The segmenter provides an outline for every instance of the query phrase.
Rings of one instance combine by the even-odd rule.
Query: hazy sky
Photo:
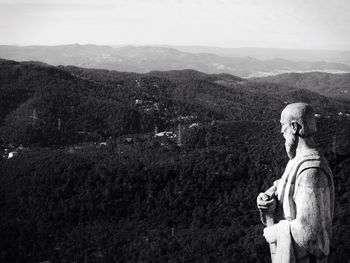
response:
[[[158,44],[181,45],[196,45],[230,47],[267,47],[321,49],[350,49],[350,0],[0,0],[0,44],[37,45],[52,45],[78,43],[83,44],[91,43],[112,45],[125,44],[148,45]]]

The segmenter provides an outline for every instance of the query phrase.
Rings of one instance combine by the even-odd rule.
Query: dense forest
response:
[[[256,78],[255,81],[264,82],[275,83],[292,87],[300,88],[310,90],[331,97],[345,100],[350,102],[350,73],[334,74],[322,72],[310,72],[308,73],[289,73],[279,74],[279,75],[260,78]]]
[[[0,65],[1,90],[0,97],[1,110],[0,115],[0,135],[4,141],[19,144],[36,144],[41,146],[64,145],[75,143],[79,141],[101,140],[126,134],[150,132],[157,126],[161,129],[170,129],[180,122],[200,122],[205,123],[218,120],[225,121],[252,120],[257,121],[278,120],[280,111],[286,103],[296,101],[305,101],[313,104],[317,113],[324,117],[329,116],[335,117],[340,112],[345,114],[350,112],[350,105],[306,90],[281,86],[276,84],[249,82],[227,74],[218,74],[210,75],[191,70],[162,72],[152,72],[147,74],[125,73],[104,70],[86,69],[71,67],[55,67],[40,63],[23,63],[1,60]]]
[[[287,160],[279,125],[279,115],[286,103],[298,101],[311,102],[319,116],[317,120],[319,146],[329,160],[334,176],[336,199],[333,240],[331,250],[330,262],[345,262],[350,259],[349,243],[350,231],[350,181],[347,176],[350,172],[350,121],[346,114],[350,112],[350,106],[346,103],[305,90],[289,88],[275,84],[250,82],[227,74],[210,75],[190,70],[141,74],[70,67],[54,67],[39,63],[19,63],[5,60],[0,62],[0,104],[2,108],[0,119],[2,148],[23,145],[17,157],[0,160],[0,232],[1,262],[269,262],[268,246],[262,235],[263,229],[255,203],[256,196],[281,175]],[[155,126],[158,131],[175,131],[176,138],[155,137]]]

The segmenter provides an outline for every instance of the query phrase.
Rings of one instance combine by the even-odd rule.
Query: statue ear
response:
[[[301,129],[301,125],[295,121],[292,121],[291,124],[292,128],[292,132],[294,135],[299,134],[299,132]]]

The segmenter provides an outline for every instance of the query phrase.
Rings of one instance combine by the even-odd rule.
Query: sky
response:
[[[247,47],[350,50],[350,4],[350,0],[193,0],[0,0],[0,45],[49,45],[72,44],[125,45],[188,45],[225,47],[230,48]]]

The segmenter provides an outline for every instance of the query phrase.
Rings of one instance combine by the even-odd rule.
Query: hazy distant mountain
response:
[[[115,48],[108,46],[84,45],[63,45],[59,46],[28,46],[24,47],[14,46],[0,46],[0,57],[20,61],[40,61],[54,65],[73,65],[82,67],[114,70],[143,73],[157,70],[161,71],[168,70],[192,69],[211,74],[222,73],[227,73],[242,77],[268,75],[284,72],[307,71],[317,70],[331,72],[337,71],[346,72],[350,72],[350,65],[332,62],[323,62],[316,59],[313,61],[292,61],[281,58],[262,60],[245,55],[244,56],[238,55],[234,57],[229,55],[219,55],[211,53],[193,53],[180,51],[176,48],[153,46],[128,46]],[[220,53],[215,48],[213,51]]]
[[[165,46],[168,47],[172,47],[184,52],[197,53],[211,53],[216,54],[221,56],[234,57],[239,57],[250,56],[256,58],[256,59],[267,60],[279,58],[295,61],[322,61],[339,63],[350,64],[350,50],[314,50],[292,49],[270,48],[256,48],[252,47],[244,48],[222,48],[218,47],[196,46]]]
[[[254,79],[255,81],[264,82],[270,82],[284,85],[297,88],[306,89],[324,95],[335,98],[345,99],[350,100],[350,74],[332,74],[321,72],[311,72],[309,73],[290,73],[267,77]]]

